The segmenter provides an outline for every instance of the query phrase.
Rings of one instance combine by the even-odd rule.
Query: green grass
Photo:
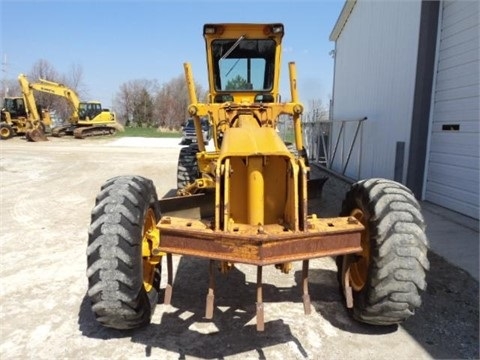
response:
[[[155,128],[128,127],[125,127],[125,131],[117,131],[115,137],[135,137],[158,138],[171,138],[182,137],[182,133],[174,131],[159,131]],[[284,139],[282,140],[293,143],[295,142],[293,129],[287,129],[289,130],[281,131],[279,135]]]
[[[165,138],[180,137],[183,135],[179,132],[163,132],[159,131],[155,128],[151,128],[129,127],[125,127],[125,131],[118,131],[115,136],[118,137],[136,137],[159,138]]]
[[[284,140],[282,141],[293,143],[295,142],[295,134],[293,130],[289,129],[288,131],[284,131],[279,133],[280,137]]]

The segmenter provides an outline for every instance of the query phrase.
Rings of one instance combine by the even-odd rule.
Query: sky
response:
[[[205,48],[202,32],[204,23],[260,23],[281,22],[285,27],[283,46],[281,84],[281,95],[284,100],[290,99],[287,63],[293,60],[296,64],[300,100],[307,106],[311,100],[320,100],[327,106],[332,92],[333,59],[328,53],[335,48],[329,37],[344,4],[344,0],[247,0],[239,1],[221,0],[197,1],[149,0],[59,1],[44,1],[0,0],[2,79],[15,79],[19,73],[29,73],[36,62],[41,59],[47,60],[59,73],[68,74],[74,66],[80,66],[83,72],[83,82],[90,98],[81,100],[100,100],[105,108],[111,108],[115,96],[123,83],[139,79],[157,80],[160,85],[183,74],[183,62],[191,63],[194,78],[203,88],[208,89]]]

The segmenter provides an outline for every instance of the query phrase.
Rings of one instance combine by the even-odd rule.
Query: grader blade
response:
[[[320,177],[322,178],[309,179],[307,182],[308,195],[308,199],[312,199],[321,198],[323,187],[325,183],[328,179],[328,177]]]
[[[160,209],[162,216],[177,217],[187,218],[195,220],[210,218],[214,216],[214,193],[201,193],[187,196],[178,196],[166,197],[159,200]]]

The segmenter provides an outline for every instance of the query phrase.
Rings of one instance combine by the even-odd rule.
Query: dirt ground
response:
[[[141,175],[153,179],[160,197],[176,186],[176,168],[179,139],[92,139],[84,140],[51,138],[49,142],[29,143],[19,137],[0,142],[1,220],[0,251],[0,359],[256,359],[432,359],[474,359],[479,357],[479,326],[478,282],[464,271],[451,265],[439,256],[430,253],[431,268],[422,306],[415,315],[400,326],[374,327],[360,324],[351,319],[344,307],[338,289],[335,266],[331,257],[311,261],[310,288],[313,308],[311,315],[304,315],[300,289],[301,263],[295,263],[293,271],[285,276],[272,267],[265,267],[264,274],[265,332],[257,332],[255,326],[255,267],[240,265],[226,276],[218,275],[214,318],[210,321],[203,318],[208,276],[208,261],[189,257],[174,256],[175,273],[172,305],[159,304],[150,325],[140,330],[122,332],[101,327],[93,318],[87,296],[86,259],[87,230],[94,201],[101,185],[110,177],[131,174]],[[347,185],[331,177],[325,184],[321,203],[312,203],[321,215],[336,215]],[[162,287],[166,280],[165,270],[162,275]]]

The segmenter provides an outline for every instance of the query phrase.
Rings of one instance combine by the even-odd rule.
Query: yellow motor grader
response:
[[[217,271],[226,272],[237,263],[254,265],[257,270],[256,315],[257,331],[265,330],[262,286],[262,271],[265,266],[274,266],[286,274],[291,268],[291,262],[302,261],[301,293],[306,314],[310,313],[311,303],[308,282],[309,260],[327,256],[336,257],[338,277],[346,305],[356,319],[370,324],[385,325],[400,323],[412,315],[421,302],[421,293],[425,288],[425,273],[429,267],[424,223],[419,206],[411,192],[401,184],[385,179],[370,179],[357,182],[346,195],[339,218],[321,218],[308,212],[309,189],[313,188],[302,138],[301,119],[303,108],[298,96],[296,68],[293,62],[289,63],[291,102],[280,102],[279,85],[284,25],[279,23],[267,24],[206,24],[203,28],[207,54],[209,94],[207,103],[198,103],[190,63],[183,64],[190,100],[188,113],[195,123],[197,143],[181,149],[178,162],[178,190],[176,196],[158,200],[153,181],[141,176],[120,176],[109,179],[102,187],[92,211],[87,251],[88,293],[96,319],[104,326],[119,329],[130,329],[148,324],[158,301],[161,261],[166,257],[167,269],[164,303],[170,303],[173,291],[172,254],[209,259],[209,285],[206,294],[205,318],[212,319],[215,307],[215,276]],[[294,121],[295,149],[291,150],[280,137],[276,127],[280,116],[289,116]],[[214,151],[206,151],[200,118],[208,117],[213,131]]]

